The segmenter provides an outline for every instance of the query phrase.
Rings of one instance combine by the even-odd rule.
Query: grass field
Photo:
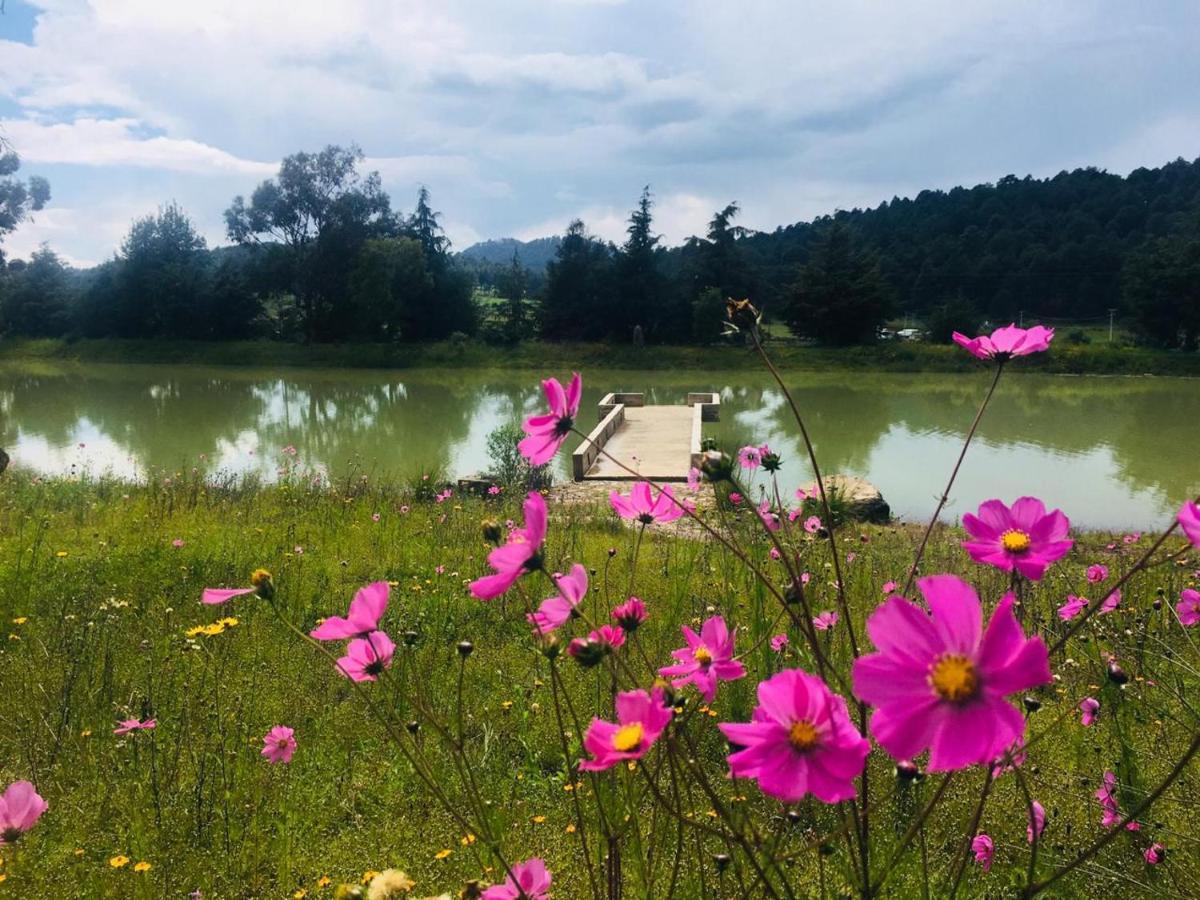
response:
[[[568,768],[581,756],[580,730],[592,713],[610,714],[606,669],[583,670],[563,655],[552,665],[531,643],[519,594],[485,604],[469,598],[464,582],[487,571],[480,519],[520,517],[516,499],[418,501],[394,487],[356,481],[319,487],[299,478],[270,489],[179,474],[138,486],[109,481],[45,481],[12,472],[0,480],[0,740],[0,787],[20,777],[33,781],[51,807],[18,845],[0,848],[0,895],[19,897],[271,897],[331,897],[337,885],[393,865],[413,876],[421,896],[503,878],[496,859],[436,803],[346,679],[255,596],[214,608],[197,602],[204,586],[241,584],[260,565],[274,573],[277,612],[306,631],[327,614],[343,614],[355,589],[380,578],[393,584],[384,627],[398,643],[393,679],[363,686],[400,727],[419,703],[458,728],[493,830],[510,860],[542,855],[553,874],[556,897],[579,897],[588,892],[573,803],[599,790],[628,827],[623,869],[627,896],[664,895],[674,869],[677,897],[738,896],[746,889],[740,862],[719,873],[723,841],[655,814],[638,773],[623,768],[587,778]],[[1094,792],[1105,769],[1119,773],[1123,809],[1163,778],[1196,730],[1197,657],[1193,639],[1176,621],[1171,605],[1200,562],[1185,555],[1134,578],[1117,613],[1098,617],[1052,661],[1056,684],[1033,692],[1023,778],[1048,815],[1034,868],[1042,878],[1104,832]],[[749,719],[755,682],[784,666],[806,665],[798,634],[781,657],[765,641],[784,628],[773,600],[716,542],[648,533],[631,573],[635,536],[606,509],[552,504],[546,565],[563,569],[580,560],[593,570],[587,609],[599,620],[630,592],[645,599],[651,616],[623,651],[646,679],[681,643],[677,626],[720,612],[735,626],[750,677],[723,685],[711,710],[687,695],[688,729],[721,803],[777,851],[801,897],[848,893],[853,864],[840,840],[837,809],[806,800],[786,816],[750,782],[724,779],[725,745],[714,723]],[[1198,896],[1200,877],[1194,821],[1199,772],[1194,763],[1151,810],[1140,832],[1122,834],[1104,853],[1055,886],[1062,896]],[[921,829],[884,889],[888,896],[945,896],[984,778],[979,768],[957,774],[947,786],[947,803]],[[843,528],[847,589],[858,635],[886,580],[902,579],[919,535],[897,526]],[[1070,556],[1024,599],[1023,625],[1053,638],[1064,627],[1053,613],[1069,593],[1086,593],[1085,566],[1102,561],[1119,575],[1150,541],[1082,533]],[[1016,777],[998,778],[979,826],[995,839],[996,861],[989,875],[968,863],[962,894],[1003,897],[1026,877],[1025,804]],[[877,748],[870,757],[872,858],[881,869],[941,776],[912,785],[895,777],[893,761]],[[972,579],[989,611],[1006,587],[1004,574],[972,565],[949,529],[936,531],[924,571],[952,571]],[[453,802],[471,807],[461,776],[435,734],[398,728]],[[809,539],[801,547],[815,609],[834,604],[826,542]],[[270,765],[260,755],[263,734],[280,723],[294,728],[299,747],[290,765]],[[714,799],[689,783],[678,794],[690,822],[709,823]],[[560,676],[575,712],[559,728],[550,684]],[[765,541],[737,522],[754,562],[772,572]],[[844,622],[825,635],[832,659],[848,665]],[[1085,729],[1075,708],[1086,695],[1101,701],[1098,723]],[[114,737],[117,721],[154,717],[157,728]],[[1168,847],[1165,862],[1151,868],[1141,854],[1155,840]],[[1107,654],[1113,654],[1130,678],[1123,688],[1106,675]],[[534,602],[547,594],[545,585],[528,585]],[[465,660],[455,649],[465,639],[474,644]]]

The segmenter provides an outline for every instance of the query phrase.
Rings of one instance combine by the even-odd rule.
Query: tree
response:
[[[48,337],[61,335],[67,330],[69,319],[69,292],[66,267],[55,253],[44,244],[34,253],[28,263],[20,261],[9,263],[0,286],[0,332],[32,337]]]
[[[192,338],[205,336],[212,319],[207,303],[208,260],[205,253],[206,243],[184,211],[172,203],[134,222],[121,247],[118,283],[113,321],[116,333],[123,337],[148,337]]]
[[[1134,316],[1136,330],[1145,340],[1159,346],[1195,350],[1200,340],[1200,236],[1193,234],[1158,239],[1147,243],[1145,247],[1131,256],[1126,266],[1122,284],[1123,300]]]
[[[26,182],[14,177],[20,166],[19,155],[11,150],[0,139],[0,241],[13,230],[33,211],[41,210],[50,198],[50,188],[47,180],[38,176],[31,176]],[[5,259],[0,251],[0,266]]]
[[[637,325],[652,336],[660,336],[670,325],[663,308],[664,283],[658,264],[658,246],[660,237],[652,233],[652,196],[648,185],[643,190],[637,206],[630,215],[627,230],[627,238],[616,258],[617,301],[612,310],[610,325],[611,333],[621,339],[628,339]]]
[[[529,277],[528,270],[522,265],[518,252],[514,249],[510,264],[497,278],[497,288],[499,293],[507,302],[505,306],[504,339],[510,342],[516,342],[529,336],[529,324],[525,306]]]
[[[366,242],[360,251],[349,279],[348,302],[353,330],[351,336],[371,340],[394,340],[407,337],[418,329],[416,322],[433,301],[434,280],[427,265],[422,244],[412,237],[372,239]]]
[[[478,324],[478,314],[473,302],[473,286],[470,276],[452,262],[449,256],[451,242],[444,234],[440,221],[441,214],[431,208],[429,191],[423,186],[419,189],[416,207],[404,226],[404,233],[417,241],[423,250],[425,260],[433,281],[432,296],[420,311],[409,319],[408,337],[414,339],[444,339],[455,333],[474,334]]]
[[[843,345],[873,341],[877,327],[884,321],[890,307],[887,283],[883,277],[877,257],[868,251],[859,250],[850,231],[839,223],[834,223],[813,247],[808,263],[800,268],[786,312],[786,321],[793,333],[834,345]]]
[[[577,219],[570,223],[554,259],[547,266],[547,277],[542,306],[541,334],[554,339],[594,340],[606,337],[610,330],[608,320],[615,293],[612,248],[589,235],[583,222]]]
[[[245,244],[280,243],[288,252],[291,288],[305,335],[310,340],[325,340],[344,322],[335,309],[360,246],[369,238],[393,236],[399,231],[377,171],[363,176],[357,171],[364,158],[360,148],[330,145],[318,153],[296,153],[283,159],[277,178],[264,181],[255,190],[248,205],[242,196],[237,196],[225,213],[228,236],[235,242]]]
[[[950,343],[954,331],[974,337],[983,318],[976,306],[960,291],[936,306],[925,317],[925,325],[931,341],[937,343]]]

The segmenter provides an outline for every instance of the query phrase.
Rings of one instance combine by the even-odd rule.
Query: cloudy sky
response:
[[[45,241],[77,265],[101,261],[115,250],[132,219],[173,198],[184,206],[213,244],[224,242],[222,212],[236,193],[248,194],[289,152],[357,141],[401,208],[409,209],[418,184],[428,185],[457,248],[487,237],[534,237],[558,232],[577,215],[601,236],[617,238],[643,184],[650,184],[657,200],[657,227],[672,244],[700,231],[713,210],[737,199],[747,226],[765,228],[935,187],[991,181],[1006,173],[1049,175],[1063,169],[1093,164],[1117,172],[1200,155],[1200,20],[1194,0],[1044,3],[1003,0],[892,2],[649,0],[8,0],[0,24],[0,130],[24,158],[23,171],[51,179],[53,204],[5,242],[18,257]]]

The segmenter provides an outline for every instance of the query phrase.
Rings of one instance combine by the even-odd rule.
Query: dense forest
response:
[[[225,213],[229,246],[209,248],[184,211],[171,203],[135,222],[113,259],[91,270],[71,270],[46,246],[26,261],[0,259],[0,335],[219,339],[260,338],[294,341],[421,341],[464,335],[502,344],[522,339],[631,340],[636,329],[647,342],[707,343],[718,338],[723,298],[748,296],[799,337],[833,345],[873,342],[882,324],[901,315],[920,321],[934,339],[991,321],[1103,321],[1115,310],[1147,345],[1195,350],[1200,339],[1200,161],[1181,160],[1121,177],[1088,167],[1045,179],[1005,177],[994,183],[932,191],[758,233],[739,226],[736,202],[714,212],[704,234],[667,249],[654,229],[654,194],[646,186],[629,216],[626,238],[619,244],[598,240],[581,221],[571,222],[562,236],[525,243],[511,239],[490,241],[454,254],[426,189],[420,189],[411,213],[396,212],[376,173],[363,172],[361,150],[333,146],[284,158],[277,176],[231,201]],[[10,151],[0,154],[0,239],[49,199],[49,187],[41,178],[19,179],[19,158]]]

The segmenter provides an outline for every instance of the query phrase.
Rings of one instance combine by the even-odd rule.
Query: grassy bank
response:
[[[6,340],[0,341],[0,360],[50,359],[84,362],[375,368],[455,367],[549,370],[623,368],[636,369],[731,370],[762,367],[759,360],[748,348],[726,344],[708,347],[666,346],[636,348],[629,345],[529,342],[509,347],[496,347],[472,341],[417,345],[395,344],[304,345],[264,341],[202,342],[103,340]],[[868,347],[822,348],[775,342],[770,350],[777,366],[795,371],[862,370],[908,372],[955,372],[976,370],[981,364],[957,347],[910,343],[886,343]],[[1051,352],[1022,360],[1023,369],[1055,374],[1080,374],[1200,376],[1200,355],[1104,345],[1072,345],[1058,342]]]
[[[318,654],[285,629],[264,600],[241,598],[219,608],[197,603],[204,586],[242,584],[257,565],[273,571],[279,611],[306,631],[322,616],[342,612],[356,588],[379,578],[393,583],[384,626],[400,645],[392,673],[448,721],[456,717],[457,642],[470,639],[475,650],[463,666],[462,718],[468,755],[507,853],[546,858],[559,897],[582,897],[586,889],[570,795],[603,784],[568,769],[580,756],[579,728],[566,722],[566,756],[549,689],[549,663],[531,644],[518,594],[485,605],[468,597],[464,582],[485,572],[481,518],[520,518],[516,500],[419,502],[362,481],[319,489],[300,481],[270,488],[207,484],[201,475],[141,486],[105,481],[36,481],[12,472],[0,481],[0,612],[7,638],[0,646],[0,783],[30,778],[51,808],[20,846],[0,847],[6,892],[23,897],[170,897],[197,890],[209,897],[330,897],[336,884],[391,865],[410,872],[422,894],[457,889],[469,879],[500,880],[495,860],[436,805],[345,680]],[[1049,818],[1036,865],[1043,876],[1103,832],[1093,792],[1106,768],[1121,772],[1123,804],[1135,800],[1164,774],[1198,726],[1191,699],[1200,683],[1190,640],[1156,592],[1173,599],[1192,576],[1193,563],[1158,567],[1129,584],[1120,610],[1095,622],[1052,663],[1058,682],[1031,693],[1042,709],[1030,715],[1030,761],[1021,771]],[[564,569],[575,559],[592,567],[591,614],[600,617],[629,592],[645,598],[651,617],[636,636],[636,650],[661,663],[680,642],[678,627],[719,611],[736,627],[750,677],[723,685],[711,710],[712,722],[747,720],[758,680],[783,666],[804,665],[797,634],[782,658],[764,643],[783,627],[769,595],[717,544],[649,532],[631,576],[634,536],[604,508],[552,505],[547,564]],[[1062,882],[1062,896],[1195,896],[1200,879],[1192,806],[1200,772],[1194,766],[1154,810],[1141,832],[1122,835],[1106,856]],[[750,783],[716,779],[719,797],[793,850],[795,883],[845,890],[851,863],[839,842],[825,856],[802,848],[837,825],[835,810],[807,800],[789,820]],[[921,832],[927,863],[909,851],[889,885],[895,896],[919,896],[926,871],[941,895],[979,793],[983,773],[974,768],[949,784],[949,802]],[[858,635],[885,582],[902,577],[917,537],[910,529],[866,526],[845,530],[849,598]],[[1068,592],[1085,591],[1084,567],[1101,560],[1120,573],[1146,543],[1089,533],[1024,601],[1024,626],[1052,637],[1063,628],[1053,612]],[[989,876],[971,863],[964,885],[969,896],[998,896],[1024,872],[1028,854],[1021,789],[1011,775],[998,780],[981,826],[996,839],[996,864]],[[876,855],[884,860],[935,785],[899,782],[889,759],[877,750],[870,759]],[[690,831],[678,897],[737,894],[712,866],[722,842]],[[976,583],[989,610],[1006,587],[1004,574],[972,565],[958,547],[959,533],[937,531],[925,569],[959,572]],[[603,670],[582,670],[563,657],[559,667],[580,719],[607,712]],[[824,541],[811,540],[801,548],[816,609],[834,604]],[[260,757],[262,734],[278,723],[294,727],[299,746],[292,764],[271,766]],[[432,733],[414,737],[455,798],[459,781]],[[701,715],[699,752],[713,773],[722,772],[726,745]],[[402,723],[412,715],[401,696],[382,681],[367,688]],[[625,860],[630,896],[646,894],[645,850]],[[113,725],[126,717],[154,717],[158,728],[118,738]],[[1088,694],[1101,700],[1100,722],[1082,728],[1075,706]],[[688,787],[683,799],[696,822],[709,822],[710,800]],[[844,624],[828,633],[828,651],[839,666],[848,666]],[[645,798],[630,797],[625,816],[654,834]],[[664,821],[653,847],[667,869],[676,834]],[[1107,653],[1115,654],[1131,677],[1123,689],[1104,676]],[[1169,847],[1166,863],[1150,869],[1141,853],[1154,840]],[[754,562],[772,571],[763,540],[749,538]]]

